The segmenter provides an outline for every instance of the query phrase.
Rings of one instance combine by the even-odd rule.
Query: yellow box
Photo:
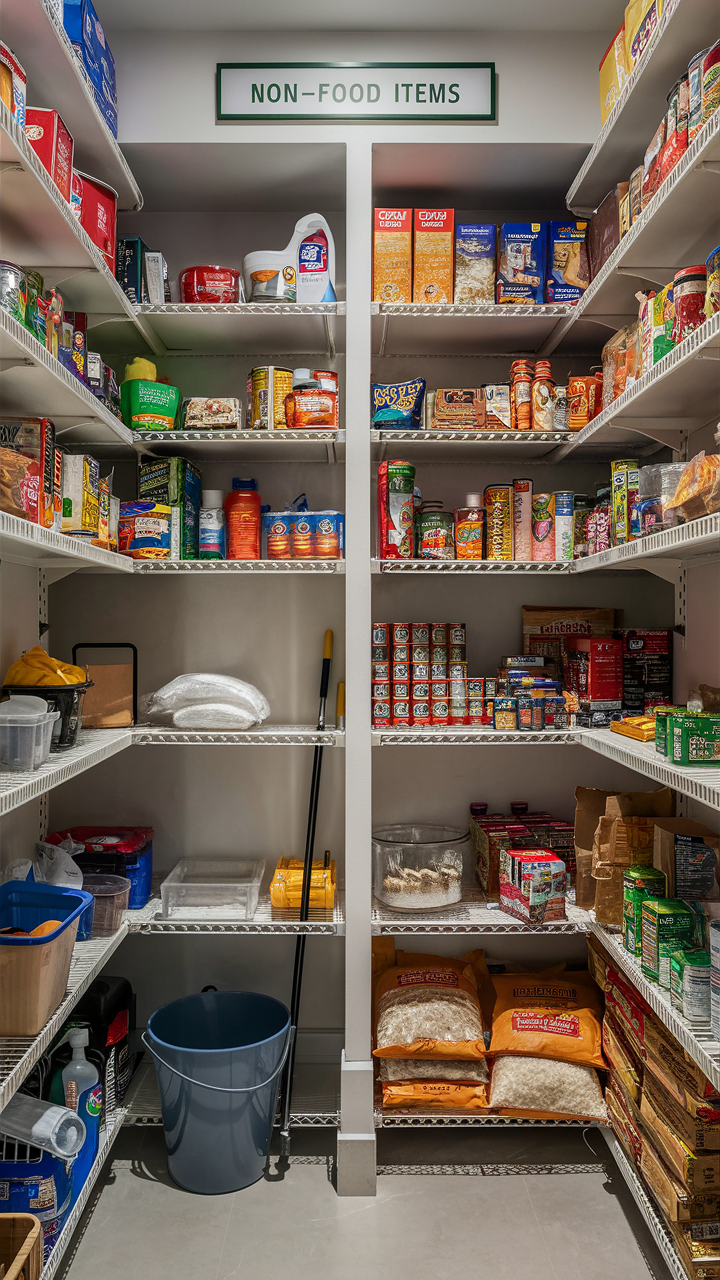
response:
[[[374,210],[373,285],[373,302],[408,303],[412,301],[412,209],[386,209]]]
[[[663,0],[630,0],[625,9],[624,30],[624,46],[626,75],[630,74],[642,56],[661,18],[663,7]]]
[[[270,886],[270,900],[274,909],[298,911],[301,904],[301,899],[304,864],[302,860],[281,858],[276,867]],[[336,863],[333,859],[326,867],[323,862],[314,861],[312,867],[309,909],[313,911],[331,911],[334,906],[336,879]]]
[[[623,23],[607,50],[600,64],[599,70],[600,92],[601,124],[605,123],[619,97],[627,77],[625,66],[625,27]]]
[[[413,302],[429,304],[449,304],[453,302],[454,292],[454,209],[416,209],[414,221],[414,257]]]

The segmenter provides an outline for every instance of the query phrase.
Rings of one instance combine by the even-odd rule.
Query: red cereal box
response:
[[[111,272],[115,274],[116,258],[117,191],[92,177],[77,170],[72,171],[72,194],[73,210],[79,218],[81,225],[91,240],[100,250]]]
[[[30,144],[65,200],[70,204],[71,196],[73,151],[74,146],[72,137],[57,112],[50,109],[27,107],[26,112],[25,132]]]

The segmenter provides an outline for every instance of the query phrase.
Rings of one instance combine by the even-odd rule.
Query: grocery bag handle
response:
[[[290,1026],[280,1063],[270,1077],[259,1084],[238,1088],[215,1086],[192,1078],[184,1074],[161,1058],[146,1038],[147,1032],[143,1031],[141,1035],[142,1042],[157,1061],[172,1073],[191,1084],[216,1092],[227,1093],[247,1093],[256,1091],[271,1083],[283,1070],[296,1034],[296,1026]]]

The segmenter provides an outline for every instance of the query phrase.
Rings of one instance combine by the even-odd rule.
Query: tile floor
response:
[[[152,1280],[294,1280],[442,1280],[450,1276],[475,1276],[490,1280],[668,1280],[669,1274],[599,1134],[589,1131],[590,1150],[579,1133],[565,1130],[478,1132],[464,1131],[380,1133],[378,1158],[384,1167],[406,1166],[409,1172],[380,1175],[377,1198],[338,1198],[330,1182],[326,1157],[333,1151],[333,1131],[295,1131],[292,1165],[281,1182],[262,1181],[243,1191],[218,1197],[193,1196],[177,1188],[168,1177],[160,1127],[124,1128],[60,1271],[61,1280],[116,1280],[118,1274]],[[412,1174],[417,1165],[480,1165],[486,1176]],[[565,1172],[538,1172],[543,1165]]]

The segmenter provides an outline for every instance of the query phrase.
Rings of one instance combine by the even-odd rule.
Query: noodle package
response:
[[[483,1017],[479,991],[489,980],[483,952],[477,951],[459,959],[399,951],[395,955],[395,964],[379,975],[375,990],[375,1056],[382,1058],[459,1059],[470,1060],[484,1058],[486,1053],[485,1030],[489,1023],[487,1016]]]
[[[601,1008],[595,983],[588,972],[566,972],[561,978],[535,973],[499,975],[493,977],[496,999],[493,1015],[491,1053],[494,1058],[497,1054],[525,1055],[540,1058],[547,1058],[604,1069],[606,1065],[602,1056]]]

